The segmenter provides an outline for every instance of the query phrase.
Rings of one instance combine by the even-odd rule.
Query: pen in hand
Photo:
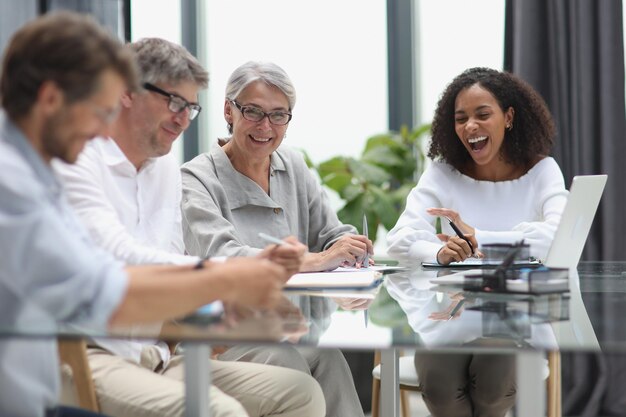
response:
[[[363,235],[367,238],[369,238],[368,233],[368,227],[366,215],[364,213],[363,218]],[[366,252],[363,260],[361,264],[362,269],[363,268],[368,268],[369,266],[369,253],[366,247]]]
[[[475,251],[473,246],[470,240],[463,233],[458,227],[452,220],[452,219],[446,216],[444,216],[448,221],[451,227],[459,238],[463,239],[469,245],[472,255],[475,255]]]
[[[449,318],[446,320],[448,321],[452,320],[459,311],[463,305],[465,301],[465,299],[461,299],[456,305],[450,313]]]
[[[258,235],[259,237],[267,242],[275,244],[280,246],[281,245],[287,244],[288,243],[284,241],[270,235],[264,233],[259,231]]]

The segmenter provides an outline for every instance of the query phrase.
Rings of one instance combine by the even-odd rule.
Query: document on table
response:
[[[382,282],[383,274],[379,271],[368,268],[353,271],[337,272],[333,271],[325,272],[298,273],[292,276],[285,285],[284,290],[301,290],[305,289],[318,290],[322,289],[363,290],[371,289],[376,287]]]
[[[406,269],[406,267],[381,264],[382,265],[371,265],[367,268],[345,267],[339,267],[332,271],[333,273],[338,272],[347,272],[364,271],[370,270],[382,272],[397,271]]]
[[[497,268],[500,264],[500,262],[489,261],[485,261],[481,259],[469,258],[462,262],[452,262],[448,265],[444,265],[434,262],[422,262],[422,266],[426,268],[455,268],[472,269],[481,267],[482,268]],[[543,262],[536,260],[516,260],[512,263],[514,267],[528,267],[541,266]]]

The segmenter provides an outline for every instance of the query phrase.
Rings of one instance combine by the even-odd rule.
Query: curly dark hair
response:
[[[476,84],[490,92],[495,98],[504,113],[511,106],[514,110],[513,128],[505,131],[505,139],[502,146],[501,152],[505,161],[514,165],[530,168],[539,156],[547,156],[552,148],[555,131],[554,121],[543,99],[529,84],[512,74],[487,68],[478,67],[465,70],[452,81],[443,92],[436,109],[431,129],[432,138],[428,154],[431,159],[438,159],[449,164],[460,171],[468,167],[472,159],[455,132],[455,101],[461,91]]]

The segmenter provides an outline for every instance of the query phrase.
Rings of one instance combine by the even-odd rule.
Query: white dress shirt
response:
[[[181,184],[179,167],[172,154],[147,160],[139,170],[129,161],[113,139],[97,138],[87,144],[76,164],[70,165],[59,162],[54,164],[55,171],[59,174],[64,184],[70,203],[97,244],[120,260],[128,264],[190,264],[198,262],[198,257],[184,255],[180,212]],[[152,340],[108,340],[97,340],[98,345],[120,356],[139,362],[142,348],[146,345],[158,344],[163,361],[169,360],[169,350],[165,343]],[[129,333],[146,330],[146,326],[134,326]]]

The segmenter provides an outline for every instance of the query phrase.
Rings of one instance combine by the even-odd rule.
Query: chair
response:
[[[547,413],[548,417],[562,417],[561,401],[562,397],[561,386],[561,371],[560,352],[556,351],[551,351],[547,353],[548,368],[549,372],[546,379],[547,399]],[[399,359],[399,382],[401,415],[405,417],[410,417],[409,405],[407,396],[409,391],[420,392],[419,379],[415,369],[413,356],[401,356]],[[372,389],[372,417],[379,417],[380,389],[380,382],[381,368],[380,363],[381,359],[380,350],[375,352]]]
[[[82,339],[58,339],[58,347],[60,362],[69,366],[72,372],[72,378],[78,402],[78,406],[84,409],[95,412],[99,412],[99,406],[97,401],[96,394],[91,372],[87,358],[87,353],[86,342]]]
[[[400,399],[401,415],[405,417],[410,417],[408,397],[408,391],[419,392],[421,391],[417,374],[415,369],[413,356],[399,356],[399,379]],[[381,357],[380,350],[376,350],[374,360],[374,369],[372,372],[373,377],[372,386],[372,417],[379,417],[381,366],[380,367]]]

